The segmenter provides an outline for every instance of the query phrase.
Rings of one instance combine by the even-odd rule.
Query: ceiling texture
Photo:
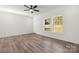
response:
[[[14,13],[22,15],[32,16],[33,15],[45,13],[50,11],[56,8],[61,7],[61,5],[36,5],[39,7],[35,8],[41,11],[39,12],[35,12],[32,14],[31,15],[30,11],[25,11],[23,10],[28,8],[24,7],[24,5],[0,5],[0,11],[2,11]]]

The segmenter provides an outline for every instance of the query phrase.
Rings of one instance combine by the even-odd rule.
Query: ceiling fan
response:
[[[26,8],[29,8],[23,11],[31,11],[29,12],[34,13],[34,11],[38,12],[40,11],[36,9],[37,7],[37,5],[28,5],[30,6],[24,5]]]

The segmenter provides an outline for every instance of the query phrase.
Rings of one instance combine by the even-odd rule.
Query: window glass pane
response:
[[[63,23],[62,20],[63,22],[63,16],[54,16],[53,21],[53,31],[56,32],[62,32],[63,30],[63,25],[62,27]]]
[[[46,17],[45,20],[45,31],[50,31],[50,17]]]

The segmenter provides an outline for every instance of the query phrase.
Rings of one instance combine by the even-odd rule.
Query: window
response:
[[[62,28],[63,22],[62,23],[63,19],[63,16],[54,16],[53,21],[53,31],[56,32],[62,32],[63,30],[63,26]]]
[[[45,20],[45,31],[50,31],[50,17],[46,17]]]

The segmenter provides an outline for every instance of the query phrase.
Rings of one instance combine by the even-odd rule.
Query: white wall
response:
[[[62,7],[54,9],[52,9],[52,11],[47,12],[47,13],[36,16],[34,16],[34,21],[33,19],[34,25],[34,29],[33,29],[35,33],[36,33],[50,37],[59,39],[71,42],[79,44],[79,6],[62,6]],[[61,33],[55,33],[52,31],[53,27],[52,24],[53,16],[57,16],[58,15],[62,15],[64,17],[63,22],[63,32]],[[44,20],[45,16],[50,16],[51,18],[51,26],[52,28],[50,32],[45,32],[44,29]],[[52,6],[51,5],[51,7],[52,7]]]
[[[23,34],[32,33],[33,31],[33,24],[32,17],[25,16],[11,13],[5,12],[0,12],[0,37],[5,37],[10,36]]]

